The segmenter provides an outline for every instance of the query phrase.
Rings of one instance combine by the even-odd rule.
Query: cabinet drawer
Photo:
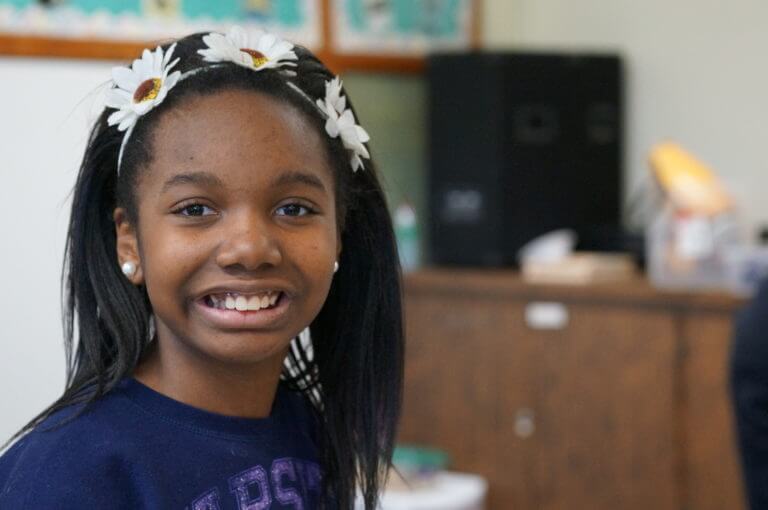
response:
[[[482,473],[490,481],[489,508],[555,509],[578,508],[603,509],[679,508],[677,438],[675,396],[677,349],[673,316],[669,312],[540,300],[532,301],[474,296],[420,294],[406,297],[407,352],[405,397],[401,441],[428,443],[450,452],[456,469]]]

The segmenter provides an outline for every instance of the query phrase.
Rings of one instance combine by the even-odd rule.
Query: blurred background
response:
[[[768,108],[767,3],[756,0],[603,1],[597,0],[235,0],[208,2],[193,0],[0,0],[0,230],[2,237],[0,256],[0,438],[7,438],[60,394],[64,381],[59,284],[70,194],[89,128],[101,109],[112,66],[132,59],[151,41],[202,30],[225,30],[231,24],[268,28],[311,48],[341,76],[367,131],[389,199],[404,267],[407,340],[406,392],[398,464],[408,483],[391,487],[384,508],[463,509],[655,508],[662,509],[746,508],[746,499],[728,376],[735,320],[768,271],[768,202],[763,195],[768,183],[763,124]]]

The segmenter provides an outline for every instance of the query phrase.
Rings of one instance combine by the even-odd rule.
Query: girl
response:
[[[373,509],[390,463],[400,405],[403,349],[399,274],[394,239],[385,200],[365,143],[369,137],[358,123],[340,82],[307,50],[265,33],[249,34],[235,28],[227,34],[194,34],[145,54],[129,68],[115,68],[106,108],[92,130],[75,187],[66,253],[65,328],[68,376],[64,395],[14,436],[21,437],[0,459],[0,508],[140,508],[235,509],[351,507],[358,489],[367,509]]]

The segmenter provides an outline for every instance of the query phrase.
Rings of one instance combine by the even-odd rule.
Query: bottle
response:
[[[408,203],[402,203],[395,209],[394,220],[394,226],[401,266],[404,272],[412,271],[418,268],[420,261],[420,257],[419,234],[415,211]]]

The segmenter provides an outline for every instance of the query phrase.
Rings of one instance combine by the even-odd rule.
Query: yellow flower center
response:
[[[141,83],[137,88],[134,94],[133,99],[134,103],[139,103],[154,99],[158,96],[162,84],[162,80],[158,78],[151,78]]]
[[[246,53],[251,56],[254,67],[259,67],[267,63],[269,60],[264,54],[258,51],[246,48],[242,48],[239,50]]]

